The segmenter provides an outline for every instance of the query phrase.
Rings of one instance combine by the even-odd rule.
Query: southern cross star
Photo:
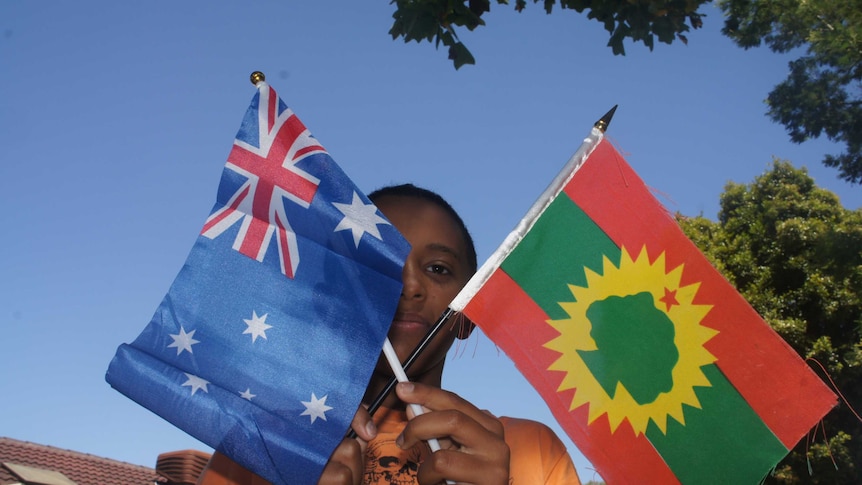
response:
[[[176,347],[177,351],[177,355],[180,355],[183,350],[190,352],[188,353],[193,353],[192,345],[201,342],[192,338],[196,330],[193,330],[187,334],[182,325],[179,334],[170,334],[170,336],[173,340],[173,343],[169,344],[168,348]]]
[[[367,232],[378,239],[382,239],[377,226],[381,224],[388,224],[390,223],[377,214],[377,207],[373,204],[364,204],[357,193],[353,192],[353,199],[351,204],[346,204],[333,202],[333,205],[345,216],[333,231],[351,230],[356,248],[358,248],[359,243],[363,234]]]
[[[247,328],[242,334],[252,334],[252,342],[254,343],[258,337],[267,338],[265,332],[273,326],[266,324],[267,313],[259,317],[254,310],[253,315],[251,319],[242,319],[247,324]]]
[[[198,390],[202,390],[208,393],[207,385],[209,384],[209,381],[188,373],[184,373],[188,379],[182,386],[186,386],[191,387],[191,395],[194,395]]]
[[[300,401],[307,409],[299,415],[301,416],[306,415],[310,416],[311,422],[313,424],[318,417],[326,422],[325,412],[334,408],[326,405],[325,402],[328,396],[324,396],[318,400],[314,392],[311,395],[311,401]]]
[[[247,390],[239,393],[242,398],[251,401],[251,399],[257,396],[255,395],[250,392],[250,388],[247,388]]]

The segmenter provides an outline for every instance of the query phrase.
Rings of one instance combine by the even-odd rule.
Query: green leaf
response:
[[[453,61],[454,66],[456,70],[466,64],[475,64],[475,59],[468,49],[461,42],[457,42],[449,48],[449,54],[448,58]]]

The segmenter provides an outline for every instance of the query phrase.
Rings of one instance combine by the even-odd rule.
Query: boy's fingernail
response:
[[[371,437],[375,437],[377,433],[377,429],[374,423],[370,421],[364,426],[366,431]]]
[[[398,384],[402,391],[409,393],[413,392],[414,388],[414,384],[410,382],[403,382]]]
[[[396,438],[395,443],[399,448],[403,448],[404,439],[403,434],[398,434],[400,435]]]

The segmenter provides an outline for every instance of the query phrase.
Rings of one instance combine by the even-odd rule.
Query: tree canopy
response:
[[[766,44],[773,52],[784,53],[804,50],[804,55],[790,62],[789,76],[767,95],[768,117],[786,127],[792,141],[798,143],[821,136],[846,145],[845,153],[825,155],[823,164],[838,169],[841,179],[862,185],[862,0],[717,0],[726,18],[722,32],[744,49]],[[556,8],[574,10],[602,23],[610,36],[608,43],[614,54],[625,55],[624,40],[641,42],[652,51],[656,41],[670,44],[677,39],[687,44],[686,31],[702,27],[702,15],[698,10],[707,0],[542,0],[543,9],[549,14]],[[445,46],[456,69],[475,62],[474,56],[458,37],[458,28],[472,30],[484,25],[483,15],[491,10],[492,0],[391,0],[396,7],[390,32],[393,38],[419,42],[426,41]],[[528,0],[514,0],[514,10],[521,13],[528,5]],[[509,5],[509,0],[496,0],[497,5]]]
[[[862,210],[845,210],[833,193],[817,187],[804,169],[797,169],[785,161],[774,161],[772,168],[750,184],[728,184],[722,196],[718,223],[702,217],[677,217],[684,231],[775,330],[804,358],[811,359],[812,366],[823,379],[828,380],[816,362],[821,363],[848,401],[858,409],[862,400],[862,304]],[[824,419],[823,425],[798,445],[767,479],[767,483],[855,483],[862,471],[862,423],[843,402]]]
[[[840,177],[852,183],[862,183],[862,0],[719,0],[719,6],[726,16],[723,33],[745,49],[765,44],[774,52],[785,53],[803,49],[805,54],[790,62],[790,72],[786,80],[777,85],[768,95],[768,115],[787,129],[792,141],[799,143],[823,135],[833,141],[846,144],[846,152],[838,155],[827,155],[822,163],[839,170]]]
[[[661,42],[670,44],[676,39],[687,42],[684,33],[702,26],[702,14],[698,13],[698,8],[710,0],[643,0],[639,1],[621,0],[559,0],[560,9],[571,9],[580,13],[587,12],[587,17],[601,22],[610,35],[608,46],[612,48],[614,54],[625,54],[624,40],[628,38],[636,42],[642,42],[652,50],[656,39]],[[475,64],[475,58],[459,39],[456,29],[462,27],[471,31],[485,24],[482,16],[491,9],[491,0],[391,0],[397,7],[393,15],[394,21],[390,33],[394,39],[403,38],[405,42],[426,40],[448,48],[448,55],[456,69],[466,64]],[[542,0],[543,7],[549,15],[557,4],[556,0]],[[527,0],[515,0],[513,9],[520,12],[527,7]],[[496,0],[497,4],[509,4],[508,0]],[[540,0],[533,0],[534,5]]]

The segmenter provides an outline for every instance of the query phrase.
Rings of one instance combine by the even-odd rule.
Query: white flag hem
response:
[[[449,308],[460,313],[487,281],[491,275],[502,263],[532,228],[534,224],[563,189],[601,141],[605,135],[600,129],[593,127],[578,149],[544,191],[536,200],[522,219],[493,253],[489,257],[451,302]]]

